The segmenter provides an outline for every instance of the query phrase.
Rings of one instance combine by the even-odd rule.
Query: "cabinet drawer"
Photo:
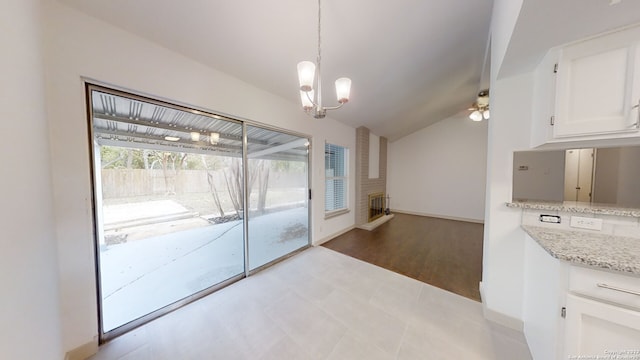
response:
[[[620,274],[586,268],[571,266],[569,272],[569,291],[575,293],[610,302],[640,310],[640,277],[629,276]]]

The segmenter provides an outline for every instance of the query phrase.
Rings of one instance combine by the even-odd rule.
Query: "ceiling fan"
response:
[[[484,89],[479,92],[476,100],[468,110],[468,111],[472,111],[469,116],[470,120],[477,121],[487,120],[490,118],[489,103],[489,89]]]

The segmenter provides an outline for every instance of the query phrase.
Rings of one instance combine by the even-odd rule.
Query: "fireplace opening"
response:
[[[373,221],[381,217],[385,214],[385,198],[384,193],[380,192],[380,193],[369,194],[368,197],[369,208],[368,213],[368,222]]]

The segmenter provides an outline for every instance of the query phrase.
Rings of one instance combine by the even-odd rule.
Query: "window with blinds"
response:
[[[348,148],[327,143],[325,145],[325,212],[329,213],[347,209],[347,186],[348,185],[347,170]]]

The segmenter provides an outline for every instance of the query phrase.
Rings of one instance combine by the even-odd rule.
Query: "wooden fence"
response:
[[[164,194],[171,193],[205,193],[210,191],[206,170],[193,170],[169,171],[165,174],[162,170],[128,169],[102,169],[101,174],[103,199]],[[301,173],[275,172],[271,171],[269,178],[269,189],[282,188],[304,188],[306,183],[306,175]],[[223,171],[212,171],[214,184],[218,191],[226,191],[226,184]]]

